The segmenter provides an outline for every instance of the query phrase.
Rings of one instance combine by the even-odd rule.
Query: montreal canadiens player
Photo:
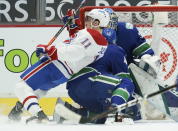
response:
[[[131,99],[133,93],[135,88],[134,85],[131,80],[129,75],[127,62],[125,56],[125,51],[121,48],[118,46],[114,44],[109,44],[111,45],[108,45],[107,49],[103,57],[97,61],[84,68],[77,73],[73,75],[71,79],[67,82],[67,88],[69,96],[77,103],[84,108],[80,109],[73,109],[65,103],[65,106],[69,107],[72,110],[82,115],[87,116],[88,112],[96,114],[99,113],[103,112],[109,109],[110,107],[122,104],[126,102]],[[89,28],[94,28],[98,30],[98,28],[104,24],[110,24],[105,21],[95,21],[97,22],[95,23],[100,22],[99,26],[91,27]],[[57,105],[62,103],[58,103],[56,106],[56,111],[60,111],[55,113],[57,113],[63,115],[63,110]],[[107,118],[102,118],[104,119],[97,120],[96,123],[104,123],[106,119]],[[70,27],[76,26],[71,23],[68,28],[70,34],[72,34],[71,31],[70,33],[71,29]],[[74,32],[73,27],[72,29]]]
[[[30,67],[20,76],[21,80],[22,81],[18,82],[15,88],[15,93],[19,100],[16,105],[12,110],[9,115],[9,119],[18,119],[20,113],[22,108],[26,110],[34,116],[39,120],[48,119],[48,118],[44,113],[40,107],[38,101],[40,96],[36,92],[40,90],[45,92],[65,82],[70,79],[72,75],[76,73],[83,68],[93,62],[96,61],[103,56],[105,51],[107,48],[107,42],[105,38],[101,34],[99,31],[92,29],[84,29],[79,31],[75,34],[68,40],[57,45],[56,46],[38,45],[36,49],[36,53],[38,57],[42,56],[39,61]]]

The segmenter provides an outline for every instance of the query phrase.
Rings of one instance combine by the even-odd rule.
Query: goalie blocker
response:
[[[161,59],[157,56],[152,56],[148,54],[146,54],[142,56],[141,59],[134,59],[134,63],[142,69],[152,76],[152,77],[157,78],[157,75],[159,71],[161,63],[160,60]]]

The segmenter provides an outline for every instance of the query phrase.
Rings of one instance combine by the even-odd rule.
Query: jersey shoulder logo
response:
[[[127,24],[125,25],[127,29],[133,29],[133,24],[129,23],[125,23]]]

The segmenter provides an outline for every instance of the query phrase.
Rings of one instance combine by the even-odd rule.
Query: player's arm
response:
[[[57,60],[59,58],[61,60],[73,62],[78,61],[82,59],[87,55],[89,55],[85,53],[87,53],[87,51],[83,45],[72,44],[69,45],[64,43],[63,41],[62,43],[60,43],[57,47],[53,46],[49,46],[49,47],[44,44],[45,45],[41,44],[37,45],[36,49],[36,53],[37,57],[46,56],[47,56],[53,60]]]
[[[87,55],[85,55],[86,53],[86,48],[85,50],[84,46],[80,45],[72,45],[74,44],[68,45],[64,43],[60,43],[58,47],[57,46],[58,50],[58,53],[60,61],[61,60],[73,62],[81,60]]]
[[[109,55],[111,56],[109,56],[111,64],[108,65],[112,65],[111,70],[112,68],[112,73],[116,76],[122,77],[125,78],[125,77],[130,78],[130,75],[128,71],[128,66],[126,58],[126,54],[124,50],[120,47],[115,45],[108,45],[113,47],[114,48],[109,48],[111,53]]]
[[[124,78],[123,79],[122,77],[121,82],[117,88],[112,92],[111,103],[113,105],[120,105],[127,102],[134,92],[135,87],[133,83],[130,79]]]
[[[114,105],[119,105],[124,103],[127,102],[131,95],[133,94],[135,87],[131,79],[130,75],[128,71],[128,67],[125,56],[125,51],[121,48],[118,47],[117,49],[119,49],[114,51],[116,52],[112,54],[112,57],[116,59],[112,60],[113,61],[112,66],[112,71],[115,75],[115,76],[119,77],[121,81],[113,93],[112,92],[111,103]]]
[[[50,60],[57,60],[59,58],[60,60],[64,60],[66,61],[68,60],[72,62],[75,61],[82,59],[84,56],[85,58],[85,50],[84,46],[80,45],[70,45],[70,46],[64,43],[60,43],[57,47],[57,48],[54,46],[48,46],[44,44],[41,44],[37,45],[36,49],[36,53],[37,57],[47,56],[48,57],[52,59]]]
[[[148,44],[145,38],[140,35],[136,27],[135,26],[132,30],[135,35],[136,39],[135,43],[135,47],[132,52],[132,53],[134,57],[135,59],[136,57],[135,64],[137,65],[154,77],[156,77],[161,63],[160,64],[160,60],[159,56],[157,56],[155,55],[153,50],[150,45],[151,44]]]
[[[135,58],[141,58],[143,55],[148,54],[152,56],[153,54],[154,56],[154,52],[150,45],[143,36],[141,36],[137,28],[133,26],[133,29],[130,29],[131,33],[132,36],[134,41],[133,40],[134,45],[132,45],[133,47],[132,46],[133,51],[132,49],[132,53],[134,57]],[[132,26],[131,24],[130,26]]]

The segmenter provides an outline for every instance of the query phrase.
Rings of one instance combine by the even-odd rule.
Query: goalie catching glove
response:
[[[135,64],[137,65],[145,71],[155,78],[156,78],[161,64],[160,59],[158,56],[153,56],[146,54],[142,56],[141,59],[135,59]]]
[[[50,60],[57,60],[58,59],[57,52],[57,48],[56,50],[55,46],[51,46],[39,44],[38,46],[37,44],[36,51],[36,56],[40,58],[41,56],[45,56],[46,55],[50,58],[52,59]]]

